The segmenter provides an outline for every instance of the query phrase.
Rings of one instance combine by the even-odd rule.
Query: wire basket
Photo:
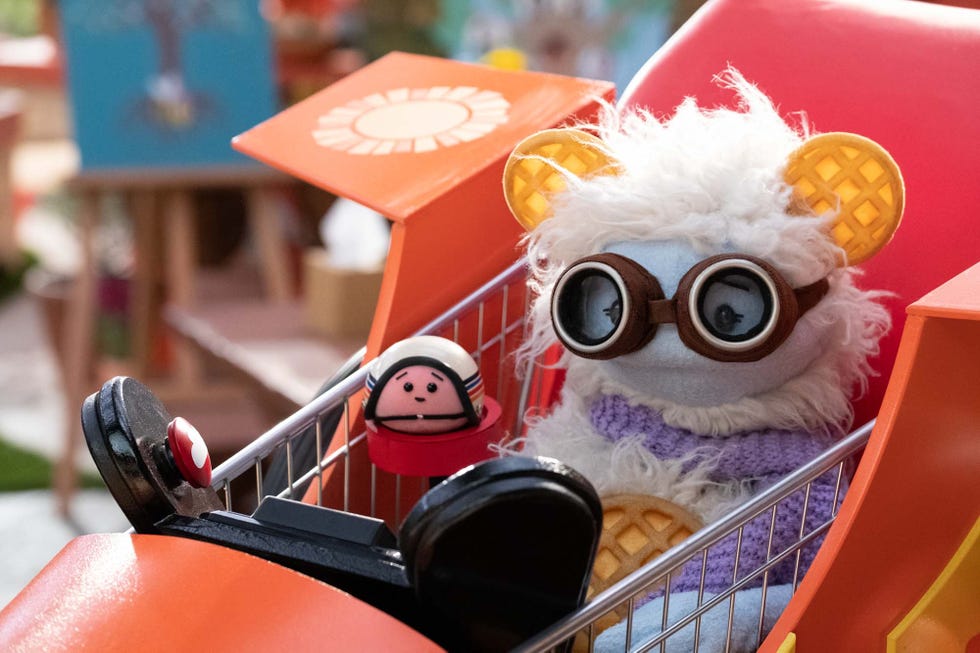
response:
[[[590,599],[583,607],[521,645],[518,651],[548,651],[574,640],[574,650],[668,651],[679,650],[708,651],[755,650],[799,583],[802,571],[834,521],[853,463],[867,441],[873,425],[868,423],[789,476]],[[366,457],[366,434],[357,417],[368,369],[364,364],[287,419],[276,425],[214,470],[213,485],[232,512],[236,485],[254,486],[257,502],[270,493],[399,523],[428,487],[429,479],[391,475],[376,468]],[[522,342],[529,298],[526,261],[519,260],[417,333],[449,337],[470,351],[480,368],[488,393],[501,404],[507,439],[519,438],[524,432],[524,417],[530,412],[547,410],[555,397],[560,373],[544,363],[517,373],[515,352]],[[726,542],[736,550],[728,588],[707,590],[704,582],[709,550]],[[792,543],[775,546],[773,536],[782,505],[802,498],[803,512]],[[745,560],[742,539],[747,524],[768,522],[769,538],[763,560]],[[664,592],[688,565],[701,567],[701,583],[697,592]],[[834,489],[828,510],[815,509],[809,499],[815,483]],[[286,468],[283,487],[268,488],[265,477],[274,460]],[[304,439],[315,463],[306,469],[296,453]],[[753,613],[751,628],[745,626],[744,613]],[[600,630],[608,623],[617,623],[600,637]],[[736,624],[735,613],[742,615],[742,624]]]

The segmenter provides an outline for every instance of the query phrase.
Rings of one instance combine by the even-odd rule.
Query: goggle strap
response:
[[[651,324],[655,324],[676,323],[677,319],[676,310],[676,302],[672,299],[657,299],[648,301],[648,319]]]
[[[812,308],[826,295],[829,290],[829,282],[825,277],[813,283],[793,290],[796,297],[798,308],[798,315],[802,315]]]

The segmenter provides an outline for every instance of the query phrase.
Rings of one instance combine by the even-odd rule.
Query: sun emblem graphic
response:
[[[374,94],[333,109],[318,119],[318,127],[313,132],[314,141],[322,146],[356,155],[385,155],[393,153],[428,152],[481,138],[508,120],[509,103],[499,92],[470,87],[443,87],[416,89],[402,88]]]

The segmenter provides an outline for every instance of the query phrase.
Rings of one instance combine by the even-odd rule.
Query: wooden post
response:
[[[137,376],[144,376],[149,372],[151,355],[155,311],[157,302],[156,291],[160,266],[159,226],[157,212],[159,204],[158,194],[150,190],[139,189],[131,194],[131,212],[134,235],[135,263],[130,296],[130,326],[132,349],[131,354],[134,372]]]
[[[11,180],[11,158],[14,145],[16,141],[21,112],[20,107],[20,93],[8,90],[0,93],[0,266],[17,264],[18,260],[18,250],[15,237],[13,186]]]
[[[196,302],[196,293],[194,278],[197,260],[197,242],[194,231],[194,219],[190,191],[186,189],[174,189],[167,194],[165,212],[166,226],[166,245],[163,264],[164,276],[167,282],[168,301],[174,305],[183,308],[191,308]],[[203,373],[200,360],[185,342],[176,341],[175,345],[176,367],[176,378],[181,387],[199,387],[203,377]]]
[[[81,195],[78,223],[82,257],[81,266],[73,286],[65,324],[63,351],[65,356],[64,381],[66,424],[61,457],[54,471],[53,483],[59,512],[67,517],[69,510],[69,503],[77,482],[75,459],[77,444],[81,438],[81,425],[79,417],[79,408],[89,389],[93,359],[96,310],[96,290],[97,274],[94,256],[94,237],[101,210],[101,194],[89,189]]]
[[[251,235],[260,258],[261,269],[267,297],[271,300],[281,302],[289,300],[293,296],[292,283],[287,254],[287,249],[275,204],[275,189],[261,185],[247,191],[248,218]]]

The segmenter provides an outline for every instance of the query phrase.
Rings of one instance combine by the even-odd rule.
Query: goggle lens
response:
[[[774,297],[769,283],[758,273],[752,270],[735,267],[720,269],[708,276],[700,285],[696,300],[696,312],[697,320],[710,336],[722,343],[743,343],[753,340],[766,331],[773,321]]]
[[[584,266],[566,277],[557,291],[560,295],[555,303],[557,320],[566,336],[581,347],[591,347],[600,345],[611,339],[621,327],[623,316],[624,298],[620,285],[608,271],[599,266]]]

